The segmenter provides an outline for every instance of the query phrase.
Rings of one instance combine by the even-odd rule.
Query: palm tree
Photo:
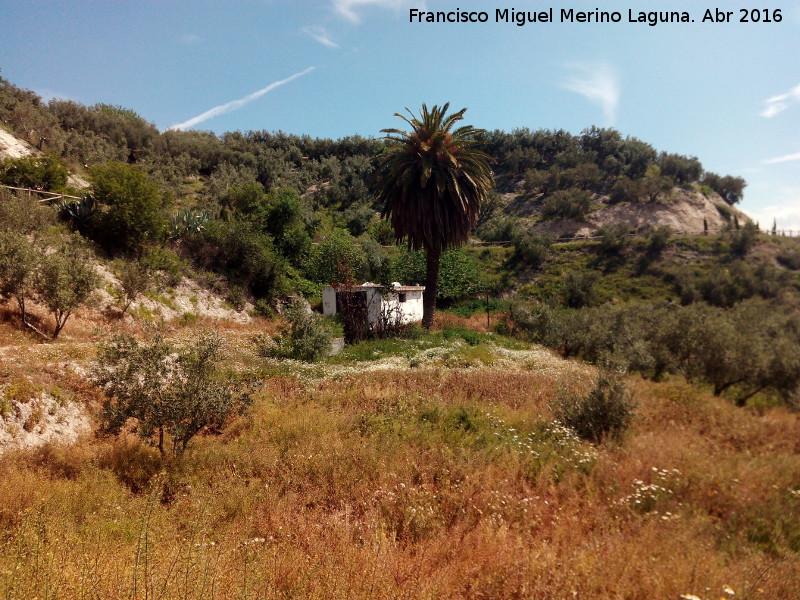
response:
[[[476,148],[476,136],[485,131],[464,125],[452,131],[453,126],[462,119],[466,108],[447,116],[449,103],[429,109],[423,103],[419,118],[406,109],[411,118],[395,113],[411,127],[411,131],[384,129],[385,139],[391,143],[383,155],[376,174],[378,199],[384,203],[382,216],[390,220],[397,242],[406,242],[409,248],[415,250],[424,249],[426,253],[426,287],[423,297],[423,324],[427,329],[432,325],[437,292],[440,257],[444,250],[461,246],[467,241],[479,214],[480,208],[493,186],[491,157]]]

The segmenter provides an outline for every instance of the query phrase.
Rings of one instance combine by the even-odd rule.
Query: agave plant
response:
[[[172,237],[176,238],[191,232],[201,232],[204,228],[206,223],[211,219],[211,215],[206,211],[201,211],[190,209],[185,209],[176,213],[171,219],[172,227]]]
[[[86,224],[97,208],[95,200],[90,196],[86,196],[78,200],[60,202],[57,206],[59,217],[64,220],[71,222],[79,229]]]

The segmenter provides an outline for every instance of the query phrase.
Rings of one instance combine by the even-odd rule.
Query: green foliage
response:
[[[162,204],[158,188],[143,171],[135,167],[118,162],[92,168],[91,173],[93,196],[99,207],[94,219],[93,238],[108,249],[129,252],[140,251],[145,243],[159,240],[164,232],[167,223],[162,211]]]
[[[48,191],[62,191],[65,187],[69,173],[67,169],[57,158],[50,156],[36,157],[10,158],[0,161],[0,183],[11,186]]]
[[[19,195],[0,188],[0,231],[10,231],[39,238],[49,227],[55,223],[55,212],[51,207],[40,204],[35,198],[28,197],[24,192]]]
[[[40,255],[25,235],[12,231],[0,231],[0,299],[6,300],[15,297],[24,323],[26,319],[26,302],[33,294],[33,286],[35,275],[41,259]]]
[[[64,200],[57,205],[59,216],[62,220],[66,221],[76,230],[84,234],[90,232],[91,221],[97,208],[97,204],[93,198],[88,196],[77,200],[68,201]]]
[[[229,285],[245,287],[256,299],[270,299],[283,292],[285,284],[285,266],[283,260],[276,254],[271,240],[266,234],[262,233],[251,223],[235,220],[230,222],[218,221],[210,221],[203,231],[187,236],[183,243],[186,251],[198,268],[224,275],[229,281]]]
[[[170,288],[178,285],[184,276],[187,266],[175,252],[170,249],[159,246],[155,246],[147,250],[139,261],[142,268],[150,272],[152,276],[156,279],[156,286]]]
[[[634,409],[631,395],[620,376],[601,370],[597,377],[591,390],[587,394],[562,393],[556,408],[557,417],[563,424],[572,429],[582,438],[598,444],[608,438],[619,440],[632,421]]]
[[[92,262],[92,256],[82,243],[79,237],[63,241],[55,252],[45,254],[36,272],[34,282],[37,298],[49,309],[55,320],[53,339],[57,338],[72,313],[86,301],[99,284],[99,277]]]
[[[743,228],[729,232],[729,241],[731,253],[738,257],[743,257],[748,254],[758,240],[759,232],[758,228],[753,222],[748,221]]]
[[[170,220],[171,229],[170,233],[170,237],[175,238],[179,238],[191,232],[197,233],[203,230],[207,222],[211,219],[211,215],[207,211],[192,209],[185,209],[174,214]]]
[[[653,255],[660,254],[666,247],[672,232],[670,227],[666,225],[651,228],[647,235],[647,250],[648,254]]]
[[[263,336],[255,338],[260,354],[266,356],[283,357],[312,362],[319,360],[331,352],[333,336],[331,328],[321,315],[311,312],[305,303],[294,297],[285,309],[284,316],[287,322],[281,329],[280,335],[273,340]]]
[[[595,272],[587,270],[572,270],[565,275],[562,281],[562,291],[564,303],[567,307],[574,308],[588,307],[594,305],[597,301],[597,294],[596,285],[600,276]]]
[[[279,190],[273,190],[268,196],[263,218],[265,231],[271,235],[277,248],[290,263],[298,267],[302,266],[308,258],[311,247],[311,238],[304,222],[302,206],[297,192],[292,189],[284,188]]]
[[[795,341],[800,324],[791,307],[783,307],[753,298],[726,309],[699,303],[686,307],[666,303],[648,305],[604,306],[573,311],[559,311],[546,307],[533,307],[518,303],[512,304],[510,315],[518,332],[527,335],[533,340],[558,349],[567,356],[579,356],[598,365],[612,364],[657,380],[667,373],[679,373],[691,380],[710,384],[715,394],[729,393],[736,403],[742,405],[759,392],[773,394],[788,403],[800,388],[800,350]]]
[[[147,292],[151,284],[151,279],[152,275],[150,269],[145,265],[137,261],[124,261],[119,273],[120,288],[120,299],[123,306],[122,310],[123,314],[127,311],[133,301],[134,301],[141,295]]]
[[[171,439],[173,453],[180,454],[185,450],[191,438],[204,430],[219,430],[232,415],[243,413],[252,401],[247,394],[235,394],[233,386],[218,379],[217,368],[222,356],[221,352],[223,341],[215,332],[209,332],[200,336],[189,345],[180,349],[157,335],[150,342],[140,342],[128,335],[118,335],[99,345],[97,364],[93,371],[93,380],[105,393],[102,416],[104,431],[117,435],[129,419],[136,421],[136,431],[141,438],[153,442],[163,454],[168,435]]]
[[[589,191],[572,188],[565,190],[560,190],[545,198],[542,204],[542,213],[544,217],[550,219],[557,218],[583,220],[590,212],[592,200],[592,195]]]
[[[442,253],[440,262],[439,285],[436,297],[447,305],[472,296],[481,291],[482,287],[481,275],[475,257],[462,249],[453,249]],[[407,251],[400,255],[393,266],[393,279],[406,284],[419,284],[425,281],[426,262],[424,251],[412,252]]]
[[[388,246],[394,244],[394,232],[390,222],[385,219],[375,219],[369,227],[367,232],[369,236],[381,245]]]
[[[354,284],[361,283],[367,277],[366,260],[363,250],[357,245],[356,241],[349,232],[341,229],[335,229],[324,240],[312,249],[307,272],[309,279],[323,285],[338,284]]]
[[[598,231],[600,236],[599,245],[599,249],[602,254],[609,255],[617,255],[630,245],[631,239],[629,236],[629,227],[627,223],[618,221],[601,226]]]
[[[516,229],[511,237],[514,244],[516,256],[520,259],[527,265],[536,268],[540,266],[548,255],[550,251],[552,243],[552,238],[546,234],[540,233],[532,228],[525,230]]]
[[[731,176],[721,176],[714,173],[708,172],[703,175],[701,183],[716,192],[730,205],[736,204],[743,198],[744,190],[747,184],[743,178]]]

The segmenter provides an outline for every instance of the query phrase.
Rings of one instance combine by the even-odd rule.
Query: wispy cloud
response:
[[[335,11],[345,18],[356,24],[361,22],[361,17],[358,10],[367,7],[375,7],[398,11],[402,9],[416,7],[416,8],[425,9],[426,5],[424,0],[332,0],[333,7]]]
[[[325,46],[333,48],[338,48],[339,46],[332,40],[327,32],[324,28],[316,26],[309,26],[301,28],[301,31],[306,34],[319,43]]]
[[[798,153],[790,154],[781,156],[774,158],[763,160],[763,164],[769,165],[795,161],[800,161],[800,152]]]
[[[242,98],[215,107],[206,111],[201,114],[186,121],[169,127],[170,130],[183,130],[194,126],[211,118],[236,110],[281,86],[305,75],[312,71],[316,68],[312,66],[305,70],[294,74],[287,78],[272,83],[265,87]]]
[[[764,102],[764,108],[759,115],[766,118],[771,118],[781,113],[790,107],[792,104],[800,102],[800,85],[797,85],[788,92],[783,94],[777,95],[767,99]]]
[[[565,66],[574,74],[561,83],[561,87],[568,90],[579,94],[601,107],[604,113],[606,124],[610,125],[614,123],[621,94],[618,74],[612,66],[606,63],[572,63]]]

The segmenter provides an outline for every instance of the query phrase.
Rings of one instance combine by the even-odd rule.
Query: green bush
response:
[[[273,339],[263,336],[258,336],[255,341],[259,353],[263,356],[280,357],[313,362],[325,357],[330,353],[332,347],[333,335],[331,328],[322,316],[308,311],[305,302],[295,298],[290,301],[283,314],[287,322],[281,329],[280,334]]]
[[[0,162],[0,183],[10,186],[57,192],[64,190],[69,174],[67,169],[57,158],[49,156],[38,157],[9,158]]]
[[[162,200],[157,185],[150,180],[145,172],[133,166],[118,162],[113,162],[101,166],[93,167],[90,172],[93,193],[93,197],[98,204],[98,211],[94,213],[92,231],[92,237],[107,249],[112,251],[139,252],[146,242],[160,240],[167,228],[167,221],[162,212]]]
[[[246,289],[254,298],[269,300],[285,292],[286,276],[285,261],[276,253],[270,237],[259,231],[255,225],[237,220],[227,222],[217,220],[209,222],[203,231],[187,236],[182,246],[198,268],[224,275],[228,280],[228,287],[239,286]]]
[[[563,424],[572,429],[583,439],[596,443],[609,439],[619,440],[632,421],[634,410],[632,398],[621,377],[602,370],[598,375],[591,390],[586,394],[562,393],[556,408],[557,417]]]
[[[515,231],[512,237],[517,257],[527,265],[536,268],[542,264],[549,254],[552,244],[552,238],[546,234],[540,233],[532,229],[524,231]]]
[[[346,231],[341,229],[336,229],[319,244],[312,249],[309,264],[306,272],[309,279],[323,285],[339,284],[358,284],[365,280],[367,274],[366,263],[366,258],[361,247],[357,245],[355,238]]]
[[[589,213],[591,208],[592,196],[591,192],[575,188],[571,188],[566,190],[560,190],[545,198],[542,204],[542,213],[544,217],[550,219],[557,218],[583,220]]]
[[[598,231],[600,236],[599,245],[600,252],[606,255],[616,255],[629,246],[631,240],[629,236],[629,226],[625,222],[617,221],[617,222],[606,224],[600,227]]]
[[[437,295],[437,300],[446,305],[471,297],[481,291],[482,287],[481,276],[477,260],[463,248],[448,250],[442,253],[440,261],[439,280]],[[406,284],[420,284],[425,282],[426,260],[424,250],[415,252],[406,251],[397,259],[392,267],[393,279]]]
[[[591,306],[598,302],[596,286],[600,276],[595,272],[587,270],[571,270],[564,277],[562,281],[562,291],[564,304],[568,307],[573,308],[578,308]]]

